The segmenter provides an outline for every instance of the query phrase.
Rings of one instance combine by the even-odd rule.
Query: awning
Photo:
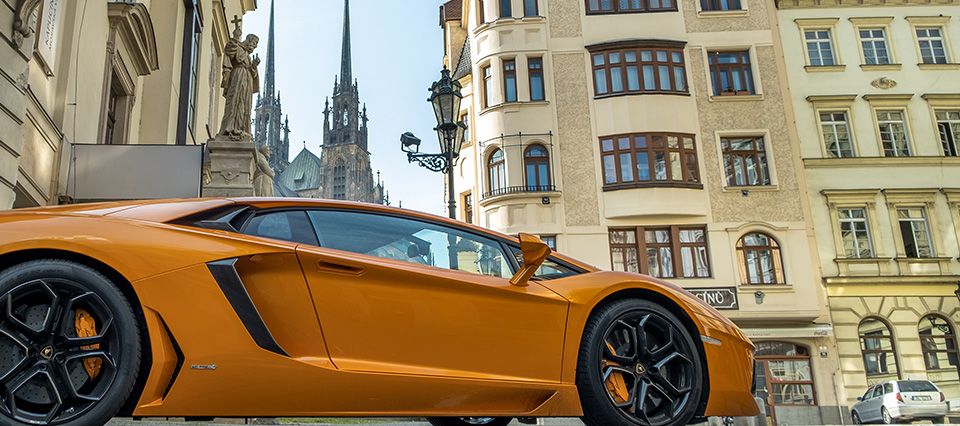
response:
[[[741,328],[746,336],[752,339],[783,338],[811,338],[828,337],[833,335],[833,327],[829,324],[817,324],[809,326],[793,327],[759,328]]]

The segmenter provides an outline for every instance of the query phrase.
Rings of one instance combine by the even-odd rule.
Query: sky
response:
[[[379,170],[393,205],[439,214],[445,211],[442,175],[408,163],[400,148],[399,135],[410,130],[423,140],[422,151],[436,153],[439,149],[433,129],[437,123],[427,100],[429,85],[440,77],[443,54],[443,41],[438,15],[440,0],[350,0],[353,75],[358,81],[361,101],[366,103],[370,120],[369,147],[374,174]],[[335,76],[339,74],[344,0],[276,0],[276,85],[281,94],[283,112],[290,118],[290,160],[305,146],[319,156],[322,140],[324,99],[332,95]],[[257,51],[261,59],[261,85],[263,82],[271,0],[258,0],[258,9],[245,15],[243,20],[244,32],[257,34],[262,39]]]

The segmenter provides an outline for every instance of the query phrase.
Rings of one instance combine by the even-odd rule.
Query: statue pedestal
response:
[[[207,149],[209,161],[209,175],[203,187],[203,197],[251,197],[255,195],[253,177],[256,166],[256,147],[252,140],[237,141],[218,139],[214,139],[207,142]]]

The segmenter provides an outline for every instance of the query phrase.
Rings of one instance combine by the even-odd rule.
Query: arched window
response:
[[[547,191],[552,190],[551,185],[550,165],[549,154],[547,150],[543,145],[536,144],[528,147],[524,152],[525,178],[525,183],[527,191]]]
[[[506,190],[506,178],[504,157],[503,150],[497,149],[489,155],[487,165],[488,187],[489,189],[488,196],[494,196],[499,195]]]
[[[858,329],[866,376],[870,385],[882,381],[900,378],[894,342],[890,328],[885,322],[875,317],[868,317],[861,321]]]
[[[744,235],[737,243],[737,247],[740,263],[741,281],[748,284],[785,284],[781,254],[779,245],[775,239],[764,233],[755,232]]]
[[[791,406],[804,405],[808,406],[816,405],[816,398],[809,351],[806,347],[786,342],[766,342],[762,341],[756,343],[756,358],[755,371],[756,395],[767,404],[766,414],[771,417],[770,424],[776,424],[775,418],[777,406],[787,405]]]
[[[919,333],[926,370],[930,373],[937,373],[944,383],[957,383],[960,375],[960,351],[957,344],[956,332],[948,320],[938,315],[931,314],[922,318],[918,326]]]
[[[346,166],[342,159],[336,162],[334,170],[333,198],[339,200],[346,200],[346,181],[347,173]]]

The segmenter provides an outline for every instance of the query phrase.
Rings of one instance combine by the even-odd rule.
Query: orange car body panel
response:
[[[367,204],[287,199],[205,199],[96,204],[13,211],[0,214],[0,256],[26,250],[58,250],[94,258],[123,276],[135,291],[146,322],[152,363],[135,410],[135,416],[398,416],[469,415],[546,417],[582,415],[575,374],[582,333],[591,312],[601,301],[621,291],[652,291],[670,300],[708,341],[702,345],[711,390],[704,415],[749,416],[759,412],[750,393],[753,345],[730,321],[677,286],[637,274],[605,272],[560,255],[554,255],[589,272],[550,281],[533,281],[526,287],[512,286],[509,280],[215,230],[193,228],[169,222],[208,210],[238,204],[259,208],[344,208],[411,217],[465,228],[497,238],[517,240],[485,229],[426,214]],[[236,258],[236,269],[253,304],[286,356],[259,347],[206,265],[210,262]]]

